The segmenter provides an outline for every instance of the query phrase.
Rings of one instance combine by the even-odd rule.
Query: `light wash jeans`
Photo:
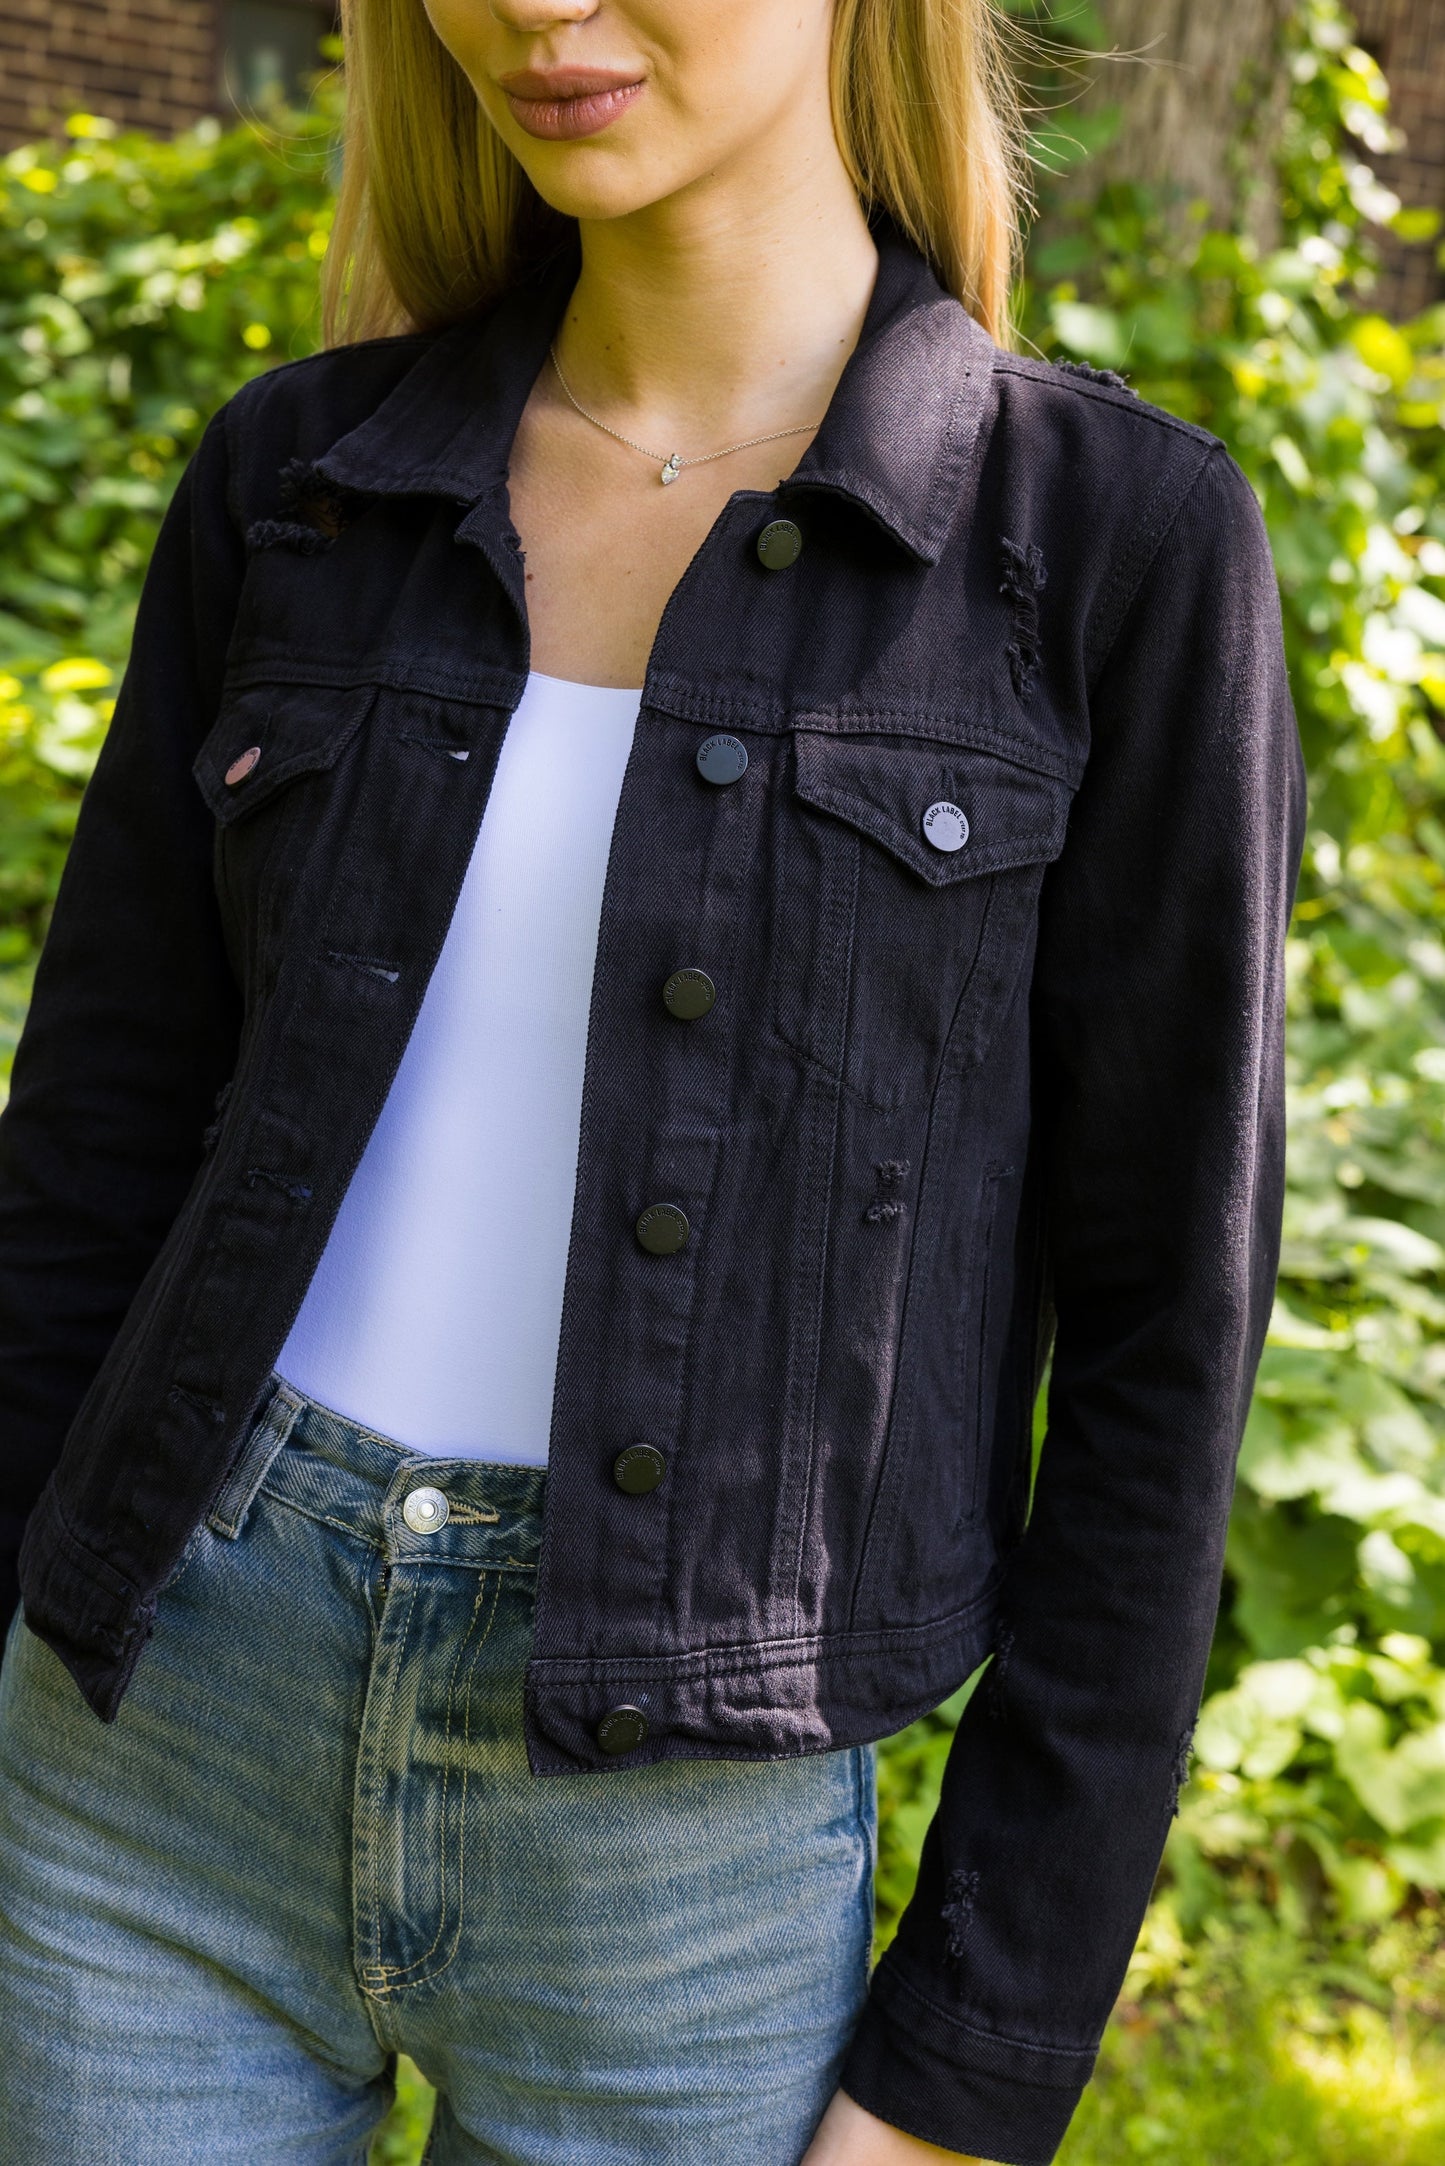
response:
[[[519,1727],[545,1472],[472,1461],[422,1459],[280,1387],[253,1428],[243,1463],[160,1599],[156,1632],[114,1726],[98,1723],[49,1649],[17,1624],[0,1675],[0,2160],[26,2166],[358,2166],[389,2103],[395,2053],[410,2053],[441,2093],[429,2160],[525,2166],[796,2166],[831,2090],[866,1991],[875,1819],[872,1754],[864,1748],[769,1764],[684,1761],[575,1777],[530,1776]],[[400,1504],[422,1484],[444,1490],[451,1516],[437,1533],[410,1532]]]

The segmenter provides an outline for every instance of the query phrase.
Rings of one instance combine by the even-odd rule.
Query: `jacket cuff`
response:
[[[874,1974],[870,1995],[840,2076],[841,2087],[858,2105],[906,2133],[949,2150],[1006,2166],[1051,2166],[1096,2060],[1096,2053],[1021,2044],[975,2028],[950,2015],[913,1986],[885,1961]]]

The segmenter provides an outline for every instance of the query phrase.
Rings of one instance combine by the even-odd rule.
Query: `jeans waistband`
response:
[[[209,1515],[211,1530],[234,1540],[260,1490],[375,1545],[394,1563],[449,1564],[475,1569],[534,1569],[540,1547],[547,1470],[541,1467],[454,1457],[432,1458],[336,1413],[275,1376],[238,1460]]]

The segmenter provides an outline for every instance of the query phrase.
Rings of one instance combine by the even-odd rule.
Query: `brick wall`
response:
[[[171,133],[217,108],[219,0],[0,0],[0,147],[7,148],[51,131],[67,110],[81,109],[160,133]]]
[[[1435,208],[1445,217],[1445,0],[1353,0],[1359,39],[1384,68],[1391,87],[1393,119],[1407,137],[1404,149],[1393,156],[1369,160],[1381,178],[1407,205]],[[1401,320],[1445,296],[1445,277],[1437,260],[1436,242],[1406,246],[1389,237],[1384,245],[1385,273],[1379,298],[1386,312]]]

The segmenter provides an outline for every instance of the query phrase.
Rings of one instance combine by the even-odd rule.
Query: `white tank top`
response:
[[[578,1154],[585,1048],[604,882],[616,812],[641,692],[579,684],[532,673],[507,731],[474,853],[409,1044],[276,1367],[295,1388],[347,1417],[428,1454],[539,1464],[546,1462]]]

